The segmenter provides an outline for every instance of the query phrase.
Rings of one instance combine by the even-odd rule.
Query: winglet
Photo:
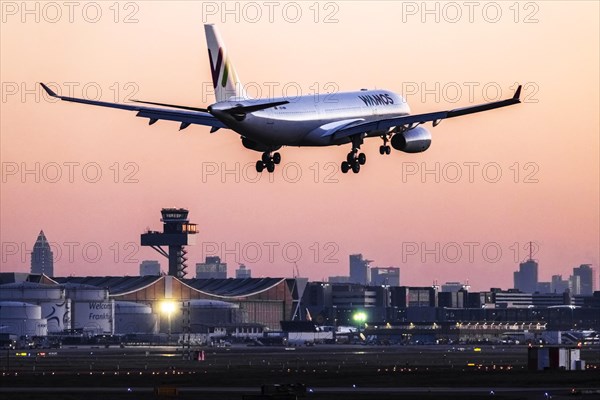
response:
[[[520,96],[522,87],[522,85],[519,85],[517,89],[514,94],[513,99],[520,100]]]
[[[54,97],[58,97],[58,95],[47,86],[43,83],[40,82],[40,84],[47,93],[49,96]]]

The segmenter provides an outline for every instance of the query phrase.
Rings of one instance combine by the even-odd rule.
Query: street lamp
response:
[[[167,314],[168,322],[168,341],[170,344],[171,338],[171,316],[174,311],[175,311],[176,307],[175,302],[174,302],[170,300],[165,300],[161,303],[160,308],[162,313]]]

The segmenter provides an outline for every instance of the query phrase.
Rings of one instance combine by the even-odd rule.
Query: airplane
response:
[[[378,152],[382,155],[389,155],[392,148],[407,153],[422,153],[430,147],[432,138],[431,132],[421,125],[431,121],[434,128],[443,120],[520,103],[521,84],[516,90],[512,98],[461,108],[421,114],[411,114],[409,106],[403,97],[391,91],[363,89],[359,91],[300,96],[290,100],[285,98],[253,99],[248,96],[234,68],[217,28],[212,23],[204,25],[216,102],[204,108],[137,100],[132,100],[135,104],[112,103],[58,95],[45,84],[40,83],[48,95],[64,101],[135,111],[137,117],[148,118],[150,126],[160,120],[178,121],[182,131],[192,124],[210,126],[212,134],[220,129],[230,129],[240,135],[243,147],[262,153],[261,157],[256,163],[256,169],[259,174],[265,169],[270,173],[274,172],[275,166],[281,162],[281,156],[278,150],[285,146],[309,147],[314,146],[335,146],[351,144],[351,150],[341,165],[341,172],[346,173],[350,170],[357,174],[366,162],[366,155],[359,151],[364,139],[374,137],[383,140]]]

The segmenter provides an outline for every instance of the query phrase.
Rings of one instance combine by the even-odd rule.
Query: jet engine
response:
[[[391,139],[391,144],[394,149],[408,153],[418,153],[426,151],[430,147],[432,135],[425,127],[416,126],[415,128],[399,133],[394,134]]]
[[[252,140],[246,137],[242,137],[242,143],[245,148],[256,151],[261,152],[273,151],[277,150],[282,147],[280,146],[268,146],[258,142]]]

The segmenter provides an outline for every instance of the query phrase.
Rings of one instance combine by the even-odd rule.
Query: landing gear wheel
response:
[[[389,155],[391,152],[391,147],[388,145],[386,145],[384,150],[386,155]]]
[[[273,173],[275,168],[275,163],[271,161],[270,160],[267,164],[266,162],[266,168],[269,173]]]
[[[383,155],[386,153],[386,147],[388,146],[384,146],[382,144],[379,148],[379,152],[382,156]]]
[[[267,164],[268,163],[271,161],[271,157],[269,152],[264,152],[261,158],[263,163]]]
[[[280,153],[276,152],[273,155],[272,159],[275,165],[276,163],[276,165],[280,164],[281,160],[281,156]]]
[[[354,163],[355,157],[355,153],[353,152],[349,152],[351,153],[348,153],[346,161],[351,165]]]
[[[356,162],[352,164],[352,170],[354,173],[358,173],[360,170],[360,164]]]
[[[363,165],[366,163],[366,157],[365,153],[360,153],[357,158],[358,164]]]
[[[263,170],[265,166],[265,164],[260,160],[259,159],[256,163],[256,171],[259,173],[261,173]]]
[[[348,172],[350,168],[350,164],[346,161],[343,161],[341,164],[341,170],[344,174]]]

